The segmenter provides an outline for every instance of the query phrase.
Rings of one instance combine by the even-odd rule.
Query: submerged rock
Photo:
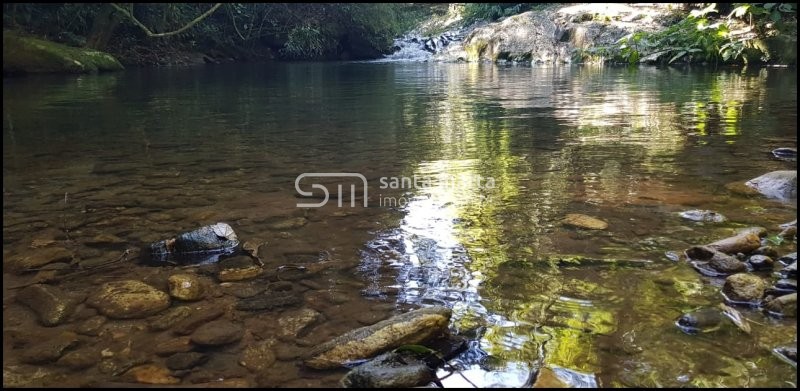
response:
[[[93,348],[83,349],[69,352],[63,355],[56,363],[56,365],[76,371],[85,369],[95,365],[101,360],[100,352]]]
[[[266,340],[247,347],[242,353],[239,364],[254,372],[258,372],[270,367],[276,362],[276,356],[272,349],[275,340]]]
[[[107,318],[101,315],[97,315],[89,318],[84,321],[77,327],[76,332],[83,335],[91,336],[95,336],[99,335],[102,328],[107,322]]]
[[[167,294],[143,282],[132,280],[126,280],[106,283],[87,299],[87,304],[97,309],[102,314],[114,319],[124,319],[141,318],[156,314],[170,306],[170,299]]]
[[[319,320],[322,316],[319,312],[307,308],[285,313],[278,321],[280,328],[279,333],[283,336],[295,338],[299,336],[310,326]]]
[[[293,217],[273,222],[268,224],[267,227],[272,230],[279,230],[281,231],[298,229],[306,225],[308,221],[305,217]]]
[[[448,325],[452,311],[444,307],[429,307],[416,310],[364,327],[354,330],[321,345],[311,351],[305,361],[306,366],[317,369],[326,369],[339,367],[348,362],[371,357],[381,352],[404,345],[415,344],[419,343],[443,332]]]
[[[177,323],[188,317],[192,314],[192,310],[189,307],[181,306],[179,307],[173,307],[166,311],[148,324],[148,328],[153,331],[159,331],[168,329]]]
[[[190,369],[196,366],[202,365],[204,363],[209,360],[209,356],[205,354],[196,352],[179,352],[181,353],[176,353],[169,357],[165,362],[167,368],[174,370],[179,370]]]
[[[247,280],[255,278],[261,275],[264,271],[262,267],[257,265],[251,265],[251,266],[240,268],[231,268],[221,269],[218,274],[218,278],[220,282],[231,282]]]
[[[704,308],[699,310],[687,313],[680,316],[676,321],[676,326],[688,334],[705,333],[718,330],[723,320],[723,315],[717,308]]]
[[[220,317],[225,313],[225,309],[218,307],[208,307],[204,308],[198,308],[187,318],[178,322],[173,328],[173,332],[180,335],[186,335],[190,334],[200,326]]]
[[[204,294],[204,288],[200,279],[193,275],[189,274],[176,274],[169,277],[168,282],[170,296],[179,300],[188,301],[195,301],[201,299]]]
[[[581,214],[568,214],[562,222],[563,224],[580,228],[588,229],[593,230],[604,230],[609,226],[606,222],[596,218],[589,216]]]
[[[557,376],[553,370],[548,367],[543,367],[539,369],[537,375],[536,380],[531,388],[569,388],[569,385],[565,383]]]
[[[757,305],[763,296],[766,288],[766,283],[759,277],[751,274],[743,273],[739,273],[727,277],[724,285],[722,291],[727,301],[738,304],[746,304]]]
[[[8,264],[9,270],[16,272],[24,272],[39,268],[52,263],[60,263],[58,262],[68,263],[72,262],[74,256],[73,252],[65,248],[59,247],[45,247],[26,250],[24,254],[9,258],[7,263],[4,255],[4,264]]]
[[[130,379],[139,383],[167,385],[180,383],[180,379],[173,376],[167,368],[152,364],[147,364],[132,368],[126,372],[125,377]]]
[[[702,274],[714,277],[747,271],[746,264],[733,257],[708,246],[695,246],[686,250],[685,254],[691,261],[692,266]]]
[[[682,218],[687,219],[692,221],[703,222],[712,222],[717,223],[724,222],[728,219],[724,216],[714,211],[708,210],[691,210],[687,211],[681,212],[679,214]]]
[[[780,296],[766,302],[764,308],[769,314],[778,316],[789,317],[797,317],[797,293],[792,293],[792,294]]]
[[[292,306],[300,304],[303,300],[301,295],[293,292],[272,292],[268,291],[249,298],[242,299],[236,304],[235,308],[239,310],[248,311],[270,310],[276,308]]]
[[[200,326],[191,336],[191,341],[197,345],[212,346],[222,345],[239,341],[243,336],[244,332],[243,328],[239,325],[226,320],[217,320]]]
[[[348,372],[341,380],[341,385],[346,388],[403,388],[421,386],[429,383],[436,379],[434,370],[428,366],[424,360],[411,353],[390,352],[378,356]]]
[[[156,343],[154,354],[161,356],[166,356],[171,355],[176,353],[187,352],[191,351],[195,346],[191,343],[191,338],[187,336],[183,336]]]
[[[783,171],[776,171],[770,172],[746,182],[746,185],[758,191],[762,194],[770,198],[785,199],[790,199],[797,198],[797,170],[785,170]]]
[[[77,301],[58,288],[53,286],[40,284],[35,284],[22,289],[17,296],[16,300],[32,309],[38,316],[40,323],[45,326],[55,326],[64,322],[67,317],[71,315],[75,308]]]
[[[599,388],[599,384],[596,375],[592,373],[587,373],[579,372],[575,370],[554,365],[549,365],[544,372],[540,371],[532,388]]]
[[[78,339],[77,334],[70,332],[64,332],[53,338],[38,343],[32,346],[26,348],[25,352],[21,355],[20,360],[25,363],[36,364],[40,364],[54,361],[60,358],[66,350],[74,346],[78,343]]]

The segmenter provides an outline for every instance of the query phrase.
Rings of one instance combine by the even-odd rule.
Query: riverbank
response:
[[[52,23],[28,21],[26,26],[17,22],[17,7],[10,7],[10,21],[4,20],[4,32],[38,39],[61,52],[100,49],[126,66],[188,66],[212,63],[290,60],[362,60],[508,63],[536,65],[576,63],[673,64],[693,64],[712,67],[723,65],[796,65],[797,30],[796,5],[780,3],[744,4],[734,8],[730,3],[698,9],[684,3],[570,4],[526,4],[452,3],[448,5],[367,5],[332,7],[325,6],[231,5],[222,8],[182,34],[143,32],[117,13],[106,11],[112,18],[100,26],[108,30],[98,45],[96,22],[91,29],[62,24],[66,14],[86,20],[102,20],[104,8],[66,7],[51,15],[53,9],[37,11],[53,19]],[[43,66],[27,57],[4,49],[4,73],[75,72],[72,60],[60,62],[61,66]],[[185,4],[170,11],[142,6],[136,10],[152,14],[151,18],[168,20],[180,14],[183,21],[206,9]],[[27,14],[36,11],[37,6],[28,6]],[[265,31],[264,23],[274,25]],[[252,21],[261,19],[258,28]],[[401,38],[391,39],[404,31]],[[98,67],[87,66],[88,72]]]
[[[723,15],[715,9],[689,10],[686,4],[672,3],[632,3],[628,4],[553,4],[538,6],[531,10],[501,18],[495,21],[468,18],[469,10],[463,6],[450,8],[446,14],[433,16],[395,43],[395,52],[387,59],[448,62],[482,62],[531,64],[578,63],[675,64],[696,63],[713,66],[724,64],[774,64],[788,65],[796,63],[796,20],[790,16],[778,23],[760,25]]]

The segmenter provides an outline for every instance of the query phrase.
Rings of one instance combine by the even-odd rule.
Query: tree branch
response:
[[[127,17],[131,21],[143,30],[148,37],[165,37],[178,34],[190,28],[210,15],[220,7],[224,4],[222,3],[217,3],[209,10],[187,24],[179,29],[174,31],[163,33],[154,33],[146,26],[133,16],[132,12],[129,11],[115,3],[109,3],[112,7]]]

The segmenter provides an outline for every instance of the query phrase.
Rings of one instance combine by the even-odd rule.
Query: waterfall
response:
[[[443,52],[449,47],[456,42],[460,42],[463,38],[463,32],[459,31],[449,31],[437,36],[423,37],[417,34],[409,34],[393,40],[395,49],[394,53],[387,55],[382,59],[377,61],[397,61],[424,62],[433,60],[434,56]]]

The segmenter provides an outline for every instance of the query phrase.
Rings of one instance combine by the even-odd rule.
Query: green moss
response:
[[[482,54],[488,45],[487,41],[481,39],[477,39],[470,43],[465,46],[465,50],[467,54],[467,61],[479,61]]]
[[[24,37],[9,31],[3,31],[3,73],[90,73],[105,71],[121,70],[123,67],[116,58],[106,53],[89,49],[77,48],[29,37]]]

